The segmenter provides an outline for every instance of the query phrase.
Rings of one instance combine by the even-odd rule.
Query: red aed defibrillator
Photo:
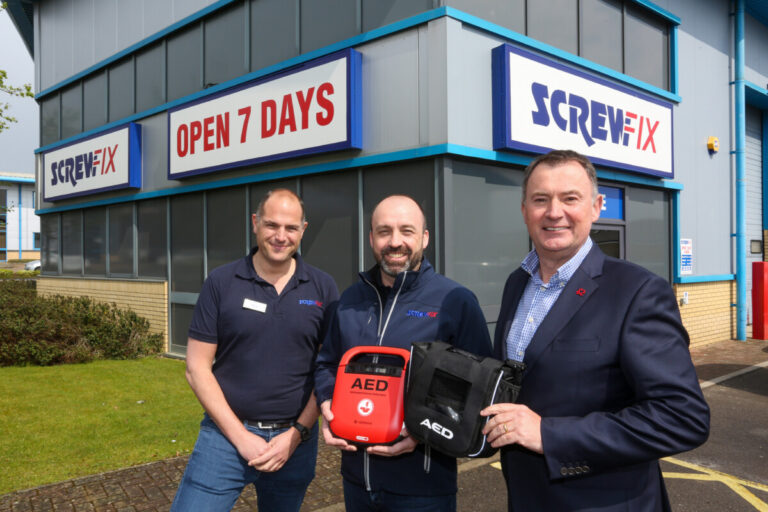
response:
[[[405,379],[410,352],[405,349],[381,346],[358,346],[350,349],[343,355],[338,368],[331,407],[334,418],[328,425],[335,436],[356,444],[391,444],[398,440],[403,424],[404,413]]]

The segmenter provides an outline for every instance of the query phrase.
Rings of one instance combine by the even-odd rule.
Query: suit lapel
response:
[[[501,338],[497,342],[501,350],[497,355],[500,359],[505,360],[508,358],[506,347],[506,341],[517,309],[529,279],[530,275],[520,267],[512,275],[512,280],[509,284],[508,288],[511,292],[508,298],[508,305],[502,304],[499,320],[504,322],[502,334]]]
[[[566,285],[559,297],[538,328],[525,352],[524,361],[528,371],[532,367],[541,355],[580,309],[591,297],[597,290],[599,286],[595,278],[601,275],[605,257],[596,244],[590,251],[585,259]]]

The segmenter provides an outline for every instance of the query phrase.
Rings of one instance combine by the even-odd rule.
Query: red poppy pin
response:
[[[580,288],[576,290],[576,294],[580,296],[584,296],[586,294],[586,290],[584,288]]]

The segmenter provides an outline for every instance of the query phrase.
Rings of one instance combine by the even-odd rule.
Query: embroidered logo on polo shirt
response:
[[[306,299],[299,299],[298,302],[301,305],[315,306],[322,307],[323,303],[319,301]]]
[[[435,311],[424,311],[412,310],[408,310],[406,316],[412,317],[423,318],[436,318],[439,312]]]

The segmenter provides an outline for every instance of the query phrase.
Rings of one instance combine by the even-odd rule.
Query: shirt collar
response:
[[[258,246],[254,246],[248,255],[241,259],[236,272],[239,277],[247,279],[253,279],[261,282],[265,282],[256,272],[253,266],[252,260],[253,256],[258,250]],[[301,256],[297,252],[293,256],[296,262],[296,265],[293,277],[303,282],[305,281],[309,281],[309,274]]]
[[[588,237],[577,253],[570,259],[560,267],[557,270],[550,279],[549,284],[567,283],[582,263],[593,246],[592,239]],[[539,258],[534,248],[525,258],[520,266],[536,280],[540,281],[539,264]]]

